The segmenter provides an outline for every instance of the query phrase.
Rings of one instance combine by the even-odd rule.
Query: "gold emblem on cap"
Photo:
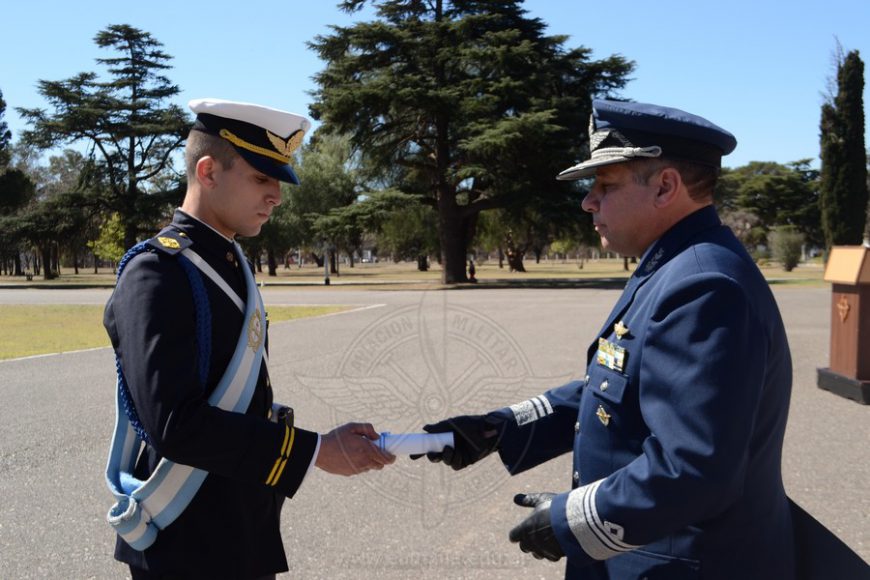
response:
[[[624,336],[630,332],[628,327],[623,324],[625,323],[621,320],[614,325],[614,331],[618,339],[620,339]]]
[[[268,157],[285,164],[290,162],[289,154],[280,153],[274,150],[259,146],[244,140],[226,129],[219,130],[219,136],[227,140],[237,147],[239,147],[260,155]],[[279,137],[274,136],[281,144],[281,151],[284,151],[289,145]],[[286,141],[294,140],[295,133]],[[271,139],[272,133],[267,132]],[[300,135],[299,139],[300,143],[302,138]],[[300,129],[297,133],[301,133]]]
[[[301,145],[304,135],[304,133],[301,129],[296,131],[285,140],[273,133],[267,130],[266,133],[269,140],[279,154],[288,157]]]
[[[597,416],[601,422],[605,427],[609,425],[609,422],[611,418],[611,415],[607,413],[603,406],[600,404],[596,413]]]
[[[163,247],[173,249],[179,249],[180,245],[178,241],[172,238],[162,236],[157,238],[158,241]]]

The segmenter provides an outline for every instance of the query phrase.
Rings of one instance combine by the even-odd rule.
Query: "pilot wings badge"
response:
[[[265,131],[270,142],[278,153],[283,156],[288,157],[301,145],[305,133],[301,129],[296,131],[285,140],[270,131]]]

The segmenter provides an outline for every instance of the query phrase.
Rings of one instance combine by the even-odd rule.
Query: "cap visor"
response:
[[[298,185],[299,180],[292,168],[289,164],[282,165],[262,156],[237,147],[234,147],[241,157],[257,170],[280,181]]]
[[[556,179],[565,181],[572,180],[577,180],[594,176],[597,168],[602,166],[630,161],[632,159],[619,156],[602,159],[593,159],[580,163],[561,172],[557,175]]]

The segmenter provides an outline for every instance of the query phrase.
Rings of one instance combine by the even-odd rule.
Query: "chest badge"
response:
[[[597,416],[603,425],[606,427],[608,426],[611,418],[611,415],[607,413],[603,406],[604,405],[599,405],[598,409],[596,413]]]
[[[259,348],[263,340],[263,330],[261,322],[261,317],[259,309],[256,308],[250,319],[248,325],[248,345],[255,353]]]
[[[598,349],[596,355],[596,360],[598,364],[605,367],[618,372],[622,372],[625,366],[627,353],[624,348],[617,345],[603,338],[599,338],[598,345]]]
[[[621,339],[630,332],[629,327],[625,326],[624,321],[620,320],[619,322],[614,325],[614,332],[616,335],[617,339]]]

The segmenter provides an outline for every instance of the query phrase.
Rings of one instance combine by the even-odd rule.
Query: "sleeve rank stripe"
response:
[[[595,502],[595,497],[602,480],[593,483],[575,490],[570,493],[566,510],[569,527],[584,551],[596,560],[604,560],[622,553],[636,549],[641,546],[635,546],[621,541],[622,529],[618,526],[601,521]],[[619,532],[614,532],[608,529],[608,525]]]
[[[540,399],[544,406],[546,410],[546,415],[551,415],[554,411],[547,397],[541,394],[538,398]]]
[[[292,441],[293,431],[288,425],[285,425],[285,435],[280,454],[282,457],[287,455],[288,442]]]
[[[266,485],[276,485],[282,474],[294,442],[295,436],[295,430],[285,425],[285,434],[279,457],[277,458],[269,475],[265,482]]]
[[[287,462],[287,458],[284,458],[281,462],[281,463],[274,481],[272,484],[272,486],[276,485],[282,475]]]
[[[624,531],[622,527],[607,521],[602,521],[597,511],[597,507],[594,499],[601,484],[600,480],[592,493],[587,495],[592,517],[593,529],[603,542],[605,539],[619,551],[624,552],[631,551],[641,547],[638,545],[633,545],[623,541]]]
[[[539,397],[535,397],[530,400],[534,407],[537,417],[535,418],[539,419],[547,415],[542,403],[540,402]]]

